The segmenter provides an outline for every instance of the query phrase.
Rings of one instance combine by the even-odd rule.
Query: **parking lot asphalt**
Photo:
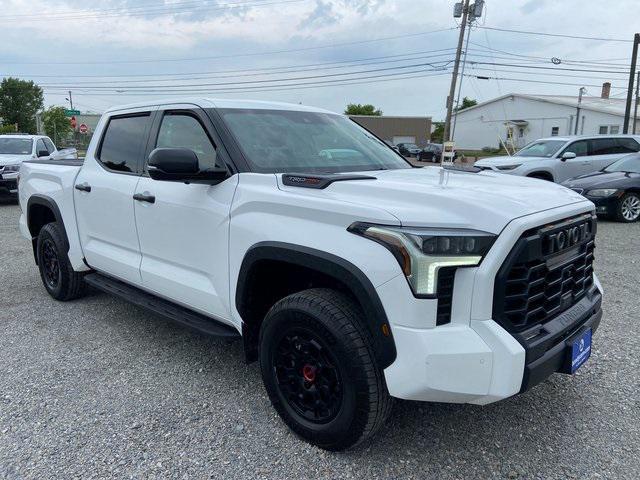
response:
[[[604,319],[593,341],[593,356],[575,376],[556,375],[526,394],[487,406],[432,404],[398,401],[386,428],[371,442],[347,453],[327,453],[298,440],[275,415],[264,390],[257,365],[244,364],[240,342],[231,343],[202,337],[113,297],[97,292],[72,302],[60,303],[47,296],[40,280],[29,243],[18,232],[19,206],[0,198],[0,478],[280,478],[467,478],[582,478],[640,478],[640,224],[627,225],[600,221],[596,253],[596,270],[605,288]]]

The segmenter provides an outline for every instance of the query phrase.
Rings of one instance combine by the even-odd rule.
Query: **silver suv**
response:
[[[600,170],[606,167],[626,154],[640,151],[640,135],[596,135],[594,136],[584,136],[550,137],[537,140],[529,144],[512,156],[493,157],[482,159],[476,162],[474,166],[487,170],[491,170],[516,175],[538,178],[558,182],[562,182],[570,178]]]

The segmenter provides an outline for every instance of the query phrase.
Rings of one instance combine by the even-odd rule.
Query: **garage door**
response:
[[[415,143],[415,136],[395,136],[394,135],[393,140],[394,145],[396,145],[400,143]]]

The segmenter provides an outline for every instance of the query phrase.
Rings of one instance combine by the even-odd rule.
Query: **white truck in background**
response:
[[[388,417],[392,397],[419,401],[488,404],[528,390],[555,372],[572,373],[590,357],[592,334],[600,325],[602,289],[592,269],[596,223],[593,204],[577,193],[553,183],[483,171],[436,167],[414,167],[386,144],[344,116],[301,105],[232,100],[189,99],[143,103],[110,109],[100,120],[84,160],[32,160],[22,162],[19,190],[21,232],[31,243],[44,286],[53,298],[64,301],[79,297],[89,284],[206,334],[242,338],[247,361],[259,360],[265,388],[281,419],[302,438],[327,450],[346,449],[372,436]]]

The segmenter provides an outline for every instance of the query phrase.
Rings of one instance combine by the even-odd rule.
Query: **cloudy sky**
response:
[[[347,103],[372,103],[390,115],[427,115],[442,119],[458,32],[452,13],[454,1],[418,0],[134,0],[89,2],[85,0],[0,0],[0,74],[34,80],[45,89],[46,105],[66,105],[67,90],[72,89],[75,107],[100,112],[109,106],[157,97],[198,96],[275,100],[308,104],[342,112]],[[610,2],[588,0],[486,0],[483,16],[472,29],[462,94],[482,101],[511,92],[573,95],[584,84],[589,95],[599,95],[602,81],[612,81],[612,95],[623,98],[627,81],[624,71],[630,59],[634,28],[640,31],[637,0]],[[624,42],[523,34],[494,29],[505,29],[573,36],[628,40]],[[555,67],[552,58],[561,61]]]

